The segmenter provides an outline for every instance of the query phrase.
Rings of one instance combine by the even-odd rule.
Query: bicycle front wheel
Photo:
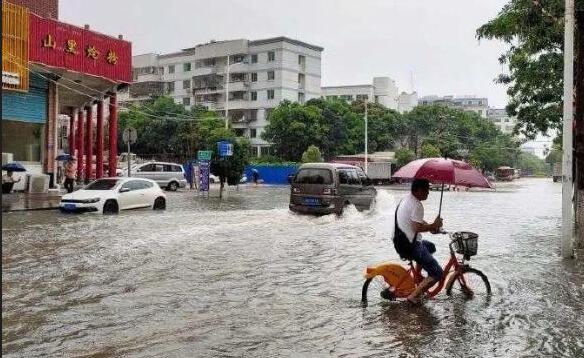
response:
[[[388,296],[390,287],[387,283],[382,275],[378,275],[371,278],[366,279],[363,285],[362,290],[362,303],[366,303],[371,301],[387,299],[392,300],[396,298]]]
[[[479,270],[465,266],[460,272],[456,273],[454,277],[449,282],[446,288],[447,295],[457,296],[461,296],[467,299],[476,299],[474,298],[485,299],[491,295],[491,287],[487,276]]]

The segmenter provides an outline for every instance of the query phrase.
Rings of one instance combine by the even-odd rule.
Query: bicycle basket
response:
[[[465,258],[469,258],[477,254],[478,248],[478,234],[471,232],[457,232],[453,234],[455,240],[453,245],[456,253],[464,255]]]

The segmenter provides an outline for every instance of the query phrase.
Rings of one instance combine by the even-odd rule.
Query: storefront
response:
[[[34,174],[48,174],[52,186],[58,182],[56,177],[58,164],[55,157],[64,152],[77,157],[77,176],[79,181],[87,181],[104,176],[115,174],[117,155],[117,90],[131,82],[131,45],[120,36],[113,37],[91,31],[88,25],[82,28],[30,13],[26,7],[3,2],[2,23],[3,48],[2,65],[3,82],[2,95],[2,146],[3,158],[21,162]]]

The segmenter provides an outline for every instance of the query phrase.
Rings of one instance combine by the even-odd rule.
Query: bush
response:
[[[321,162],[323,161],[321,153],[319,148],[313,145],[312,145],[308,147],[308,148],[302,155],[302,162],[305,163]]]
[[[397,163],[398,166],[401,167],[405,165],[411,161],[415,158],[415,155],[413,151],[403,148],[399,149],[395,152],[395,156]]]

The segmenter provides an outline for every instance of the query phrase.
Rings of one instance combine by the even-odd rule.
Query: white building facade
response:
[[[372,84],[354,85],[330,86],[322,87],[322,96],[326,98],[338,98],[350,101],[356,101],[365,100],[381,104],[388,108],[396,110],[402,113],[410,110],[417,105],[417,92],[409,94],[404,92],[398,95],[398,89],[394,80],[388,77],[373,77]]]
[[[459,96],[439,96],[431,95],[420,98],[419,103],[422,104],[443,104],[450,107],[457,108],[469,112],[473,112],[479,114],[482,118],[487,118],[488,106],[488,99],[483,97],[479,97],[471,95]]]
[[[516,118],[510,117],[507,113],[505,109],[490,108],[487,112],[487,118],[500,129],[503,133],[508,134],[512,134],[514,128],[516,123]]]
[[[217,42],[213,41],[174,53],[162,55],[148,54],[133,57],[134,82],[127,93],[120,96],[120,102],[134,103],[146,101],[163,94],[173,97],[176,103],[184,104],[187,109],[194,105],[201,105],[228,117],[232,126],[238,135],[249,139],[258,155],[267,154],[269,150],[269,143],[261,139],[261,134],[267,125],[270,111],[284,100],[303,103],[309,99],[321,97],[321,54],[324,48],[284,37],[251,41],[243,39]]]

